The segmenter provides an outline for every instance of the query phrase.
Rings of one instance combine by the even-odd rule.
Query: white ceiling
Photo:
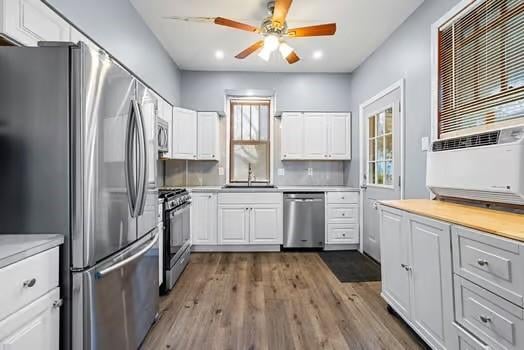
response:
[[[258,26],[267,14],[265,8],[267,0],[130,0],[182,70],[217,70],[289,72],[352,72],[425,0],[294,0],[288,15],[288,27],[296,27],[333,22],[337,22],[337,34],[333,37],[299,38],[289,40],[289,44],[297,50],[301,61],[293,65],[287,64],[276,51],[269,62],[262,61],[255,53],[244,60],[234,59],[235,55],[259,39],[259,35],[216,25],[208,22],[188,22],[165,19],[166,16],[208,17],[224,17]],[[312,58],[315,50],[322,50],[324,55],[319,61]],[[225,54],[224,60],[216,60],[215,55],[216,50],[222,50]]]

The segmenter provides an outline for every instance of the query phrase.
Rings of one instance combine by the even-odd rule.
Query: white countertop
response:
[[[265,187],[254,187],[250,188],[242,187],[237,188],[233,187],[213,186],[197,186],[195,187],[188,187],[188,191],[197,193],[200,192],[206,193],[207,192],[358,192],[361,190],[353,187],[339,186],[291,186]]]
[[[0,234],[0,268],[4,267],[44,251],[60,245],[64,243],[64,239],[63,235],[57,234]]]

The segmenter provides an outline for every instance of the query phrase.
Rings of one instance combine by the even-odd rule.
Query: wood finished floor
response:
[[[316,253],[198,253],[191,256],[191,261],[174,290],[161,300],[161,318],[148,335],[142,349],[247,349],[251,350],[260,349],[282,350],[295,349],[426,349],[400,320],[388,313],[385,303],[380,296],[380,282],[352,283],[340,283]]]

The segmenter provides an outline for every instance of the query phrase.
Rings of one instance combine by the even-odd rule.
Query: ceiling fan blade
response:
[[[291,6],[292,2],[292,0],[276,0],[272,19],[273,25],[278,28],[280,28],[284,26],[288,12]]]
[[[247,57],[256,51],[264,45],[264,41],[262,40],[256,42],[255,43],[235,56],[238,59],[243,59]]]
[[[233,28],[251,32],[258,32],[259,30],[258,28],[251,25],[246,24],[228,19],[220,17],[215,17],[214,22],[215,24]]]
[[[290,37],[301,37],[324,36],[328,36],[336,34],[336,23],[331,23],[327,24],[312,26],[304,27],[288,29],[287,35]]]
[[[300,59],[301,58],[297,55],[296,51],[294,51],[286,57],[286,61],[287,60],[289,64],[293,64],[299,61]]]

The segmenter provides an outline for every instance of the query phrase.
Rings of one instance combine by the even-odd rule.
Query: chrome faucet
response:
[[[252,168],[252,164],[250,162],[248,165],[248,186],[251,186],[251,182],[252,182],[254,177],[254,173]]]

